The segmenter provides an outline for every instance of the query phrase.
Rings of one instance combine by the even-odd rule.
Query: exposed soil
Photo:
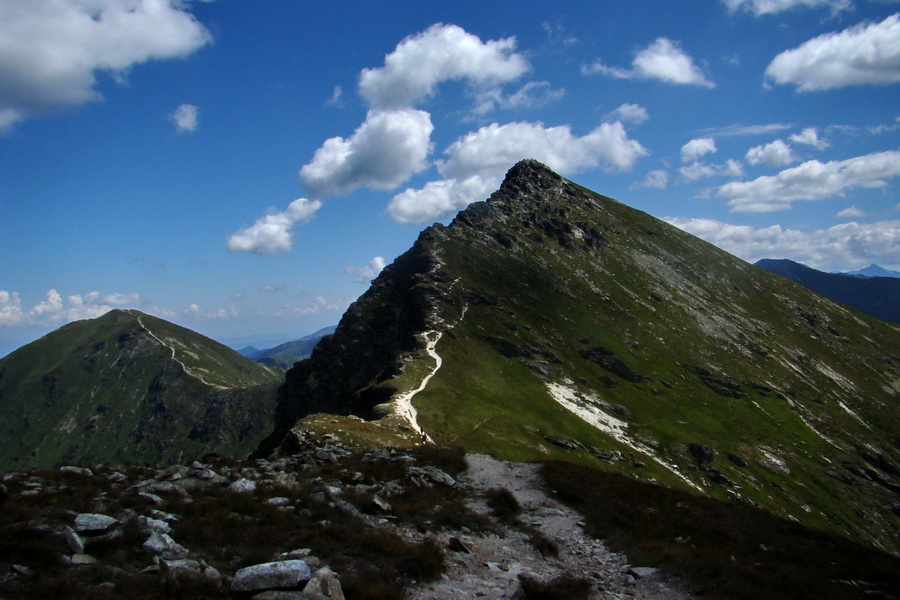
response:
[[[559,557],[543,557],[528,540],[528,534],[513,527],[505,527],[501,535],[482,536],[464,532],[440,535],[440,540],[449,545],[451,537],[457,537],[469,551],[451,551],[447,571],[441,581],[413,586],[409,591],[410,600],[445,600],[481,597],[503,599],[512,598],[519,588],[519,574],[545,582],[563,574],[587,579],[593,584],[589,599],[634,598],[648,600],[686,600],[694,598],[682,583],[656,569],[642,569],[640,565],[630,565],[626,556],[607,549],[602,541],[592,538],[582,530],[583,521],[580,515],[547,495],[541,488],[541,480],[537,464],[504,462],[485,455],[467,455],[469,469],[460,476],[460,483],[472,488],[476,511],[491,513],[485,501],[485,493],[492,488],[504,488],[513,494],[522,508],[518,521],[538,530],[558,546]]]

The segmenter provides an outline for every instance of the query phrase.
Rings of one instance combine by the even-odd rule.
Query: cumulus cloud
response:
[[[756,146],[748,150],[745,156],[746,161],[751,165],[757,166],[761,164],[772,167],[777,167],[784,166],[798,161],[798,158],[790,146],[782,140],[778,139],[768,144]]]
[[[631,169],[638,159],[649,153],[637,140],[629,139],[621,122],[603,123],[584,136],[575,136],[568,125],[545,127],[542,123],[514,122],[503,125],[495,123],[465,135],[449,146],[444,152],[449,158],[438,163],[438,170],[445,179],[428,183],[424,188],[417,190],[409,189],[394,197],[387,208],[396,221],[404,223],[421,223],[446,216],[474,201],[483,199],[498,186],[507,170],[518,161],[527,158],[535,158],[561,174],[569,174],[600,166],[612,171],[626,171]]]
[[[197,130],[199,124],[198,119],[199,110],[197,106],[190,104],[180,104],[175,110],[170,117],[175,125],[177,133],[192,132]]]
[[[630,186],[630,189],[638,189],[642,188],[657,189],[663,189],[667,188],[669,180],[669,174],[664,170],[652,170],[644,178],[635,183]]]
[[[667,218],[668,222],[692,234],[702,238],[752,263],[763,258],[788,258],[815,268],[828,271],[844,270],[875,262],[884,265],[900,265],[900,221],[896,220],[865,224],[851,222],[809,232],[783,228],[779,225],[761,228],[726,223],[710,219],[684,218]]]
[[[686,162],[694,161],[707,154],[715,153],[717,150],[714,139],[710,138],[693,139],[683,145],[680,151],[681,161]]]
[[[359,83],[359,92],[373,108],[401,108],[411,106],[420,100],[433,94],[436,85],[447,80],[463,80],[478,86],[490,86],[515,80],[529,70],[529,63],[515,51],[516,42],[514,37],[484,42],[457,26],[438,23],[419,33],[403,39],[390,54],[386,55],[383,67],[362,70]]]
[[[854,8],[851,0],[721,0],[731,12],[742,10],[752,13],[757,16],[779,13],[799,7],[816,8],[821,7],[831,9],[832,13],[836,13]]]
[[[321,206],[321,201],[301,198],[293,201],[285,211],[266,215],[258,219],[253,225],[241,229],[229,237],[227,243],[228,250],[232,252],[242,251],[251,252],[262,255],[269,255],[288,250],[293,246],[293,231],[296,223],[310,221]]]
[[[431,135],[433,128],[429,114],[424,111],[409,108],[389,111],[375,110],[369,111],[366,119],[349,138],[335,137],[327,140],[315,153],[311,161],[300,169],[300,179],[311,195],[317,197],[328,195],[346,195],[362,185],[377,189],[388,189],[398,186],[413,174],[423,170],[428,166],[426,159],[431,149]]]
[[[797,48],[785,51],[776,56],[766,70],[766,75],[777,83],[795,85],[798,91],[810,91],[834,89],[854,85],[883,85],[900,82],[900,13],[895,13],[879,23],[863,23],[840,32],[824,34],[808,41]]]
[[[828,141],[819,137],[817,128],[813,127],[806,127],[798,134],[794,134],[789,137],[790,141],[800,144],[811,146],[819,150],[825,149],[830,145]]]
[[[143,62],[187,56],[212,40],[211,35],[185,8],[185,3],[175,0],[30,0],[0,2],[0,132],[16,123],[30,117],[101,99],[95,88],[98,73],[106,73],[121,81],[132,67]]]
[[[585,65],[581,68],[583,74],[599,73],[621,79],[655,79],[669,83],[687,85],[696,85],[709,88],[715,87],[714,83],[708,80],[699,68],[695,64],[692,57],[682,50],[678,44],[664,37],[660,37],[647,47],[640,50],[635,54],[631,69],[605,66],[599,59],[590,65]]]
[[[879,188],[887,186],[887,180],[900,175],[900,151],[885,151],[838,161],[823,162],[811,160],[772,176],[763,176],[751,181],[731,182],[718,187],[717,196],[729,199],[728,204],[733,212],[765,212],[789,209],[794,201],[806,200],[811,201],[842,195],[855,188]]]
[[[620,121],[623,123],[641,124],[647,121],[649,117],[647,109],[637,104],[629,103],[624,103],[606,115],[606,119],[612,121]]]
[[[351,275],[357,282],[368,282],[374,279],[384,268],[386,264],[384,258],[380,256],[376,256],[370,261],[368,265],[361,267],[354,265],[347,265],[344,270],[346,274]]]
[[[141,298],[137,293],[129,294],[114,293],[101,297],[99,292],[92,292],[85,295],[70,295],[65,298],[55,289],[49,289],[44,299],[30,308],[24,308],[19,293],[0,290],[0,326],[53,326],[77,320],[99,317],[115,307],[128,305],[133,306],[141,303]]]

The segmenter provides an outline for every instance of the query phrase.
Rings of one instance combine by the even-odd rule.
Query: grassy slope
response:
[[[508,459],[561,458],[631,473],[678,487],[684,483],[649,459],[634,456],[646,466],[636,470],[628,460],[605,464],[584,451],[566,451],[543,441],[544,435],[568,437],[608,450],[630,451],[550,401],[543,380],[568,381],[581,392],[627,408],[631,414],[630,437],[659,445],[659,454],[714,497],[736,495],[778,513],[896,550],[897,518],[885,509],[896,497],[878,485],[848,485],[826,475],[824,471],[866,467],[856,451],[866,447],[895,452],[891,440],[900,426],[897,401],[899,357],[890,353],[900,346],[898,329],[814,296],[796,284],[766,273],[650,217],[608,199],[600,199],[602,218],[576,205],[563,217],[569,222],[588,221],[602,231],[605,242],[598,255],[589,253],[575,235],[571,250],[544,236],[543,243],[525,241],[519,224],[494,226],[520,238],[512,251],[471,232],[462,232],[440,249],[448,270],[467,284],[465,291],[448,298],[442,315],[449,324],[466,315],[438,344],[444,367],[416,399],[421,425],[440,442],[460,443],[472,451],[486,451]],[[577,350],[599,344],[650,379],[639,383],[625,381],[581,357]],[[520,358],[505,357],[484,340],[497,336],[548,357],[554,375],[541,377]],[[729,488],[711,482],[684,449],[688,443],[706,443],[717,452],[713,466],[737,486]],[[691,368],[696,365],[740,386],[744,396],[733,399],[714,393]],[[769,452],[784,460],[792,472],[788,474],[761,467]],[[750,463],[742,468],[724,458],[730,452]],[[615,387],[600,386],[603,377],[613,377]],[[422,366],[407,369],[410,381]],[[432,365],[424,355],[414,362]]]
[[[195,422],[219,416],[209,414],[210,402],[225,403],[227,398],[243,398],[251,411],[271,404],[278,375],[197,334],[135,311],[113,311],[97,319],[72,323],[14,352],[0,362],[0,430],[9,443],[4,445],[1,465],[10,469],[26,466],[51,466],[59,463],[134,460],[172,460],[180,449],[200,455],[209,441],[187,439]],[[215,445],[221,452],[249,452],[255,443],[252,439],[241,440],[243,424],[220,423],[222,429],[232,428]],[[155,336],[176,349],[176,359],[215,387],[185,374],[179,365],[171,361],[172,350],[154,340]],[[261,422],[253,425],[262,428],[265,415],[248,415]],[[152,332],[152,336],[141,330],[141,323]]]

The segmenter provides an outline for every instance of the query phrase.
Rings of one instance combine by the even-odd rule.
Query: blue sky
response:
[[[212,0],[0,0],[0,356],[71,320],[96,316],[113,307],[132,307],[158,315],[230,344],[274,345],[334,323],[380,269],[409,247],[422,228],[490,195],[512,163],[533,156],[578,183],[665,219],[746,259],[790,258],[824,270],[849,270],[873,263],[900,269],[900,2],[887,0],[742,0],[598,2],[328,2]]]

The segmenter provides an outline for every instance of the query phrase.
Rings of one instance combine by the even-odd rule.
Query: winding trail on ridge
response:
[[[438,371],[441,367],[443,362],[435,348],[442,336],[442,332],[432,330],[421,334],[426,343],[425,351],[435,362],[434,368],[423,379],[417,388],[404,393],[395,399],[395,408],[394,413],[408,422],[411,428],[420,435],[425,433],[419,425],[417,421],[417,412],[415,408],[412,404],[412,398],[421,391],[425,389],[431,379]]]

